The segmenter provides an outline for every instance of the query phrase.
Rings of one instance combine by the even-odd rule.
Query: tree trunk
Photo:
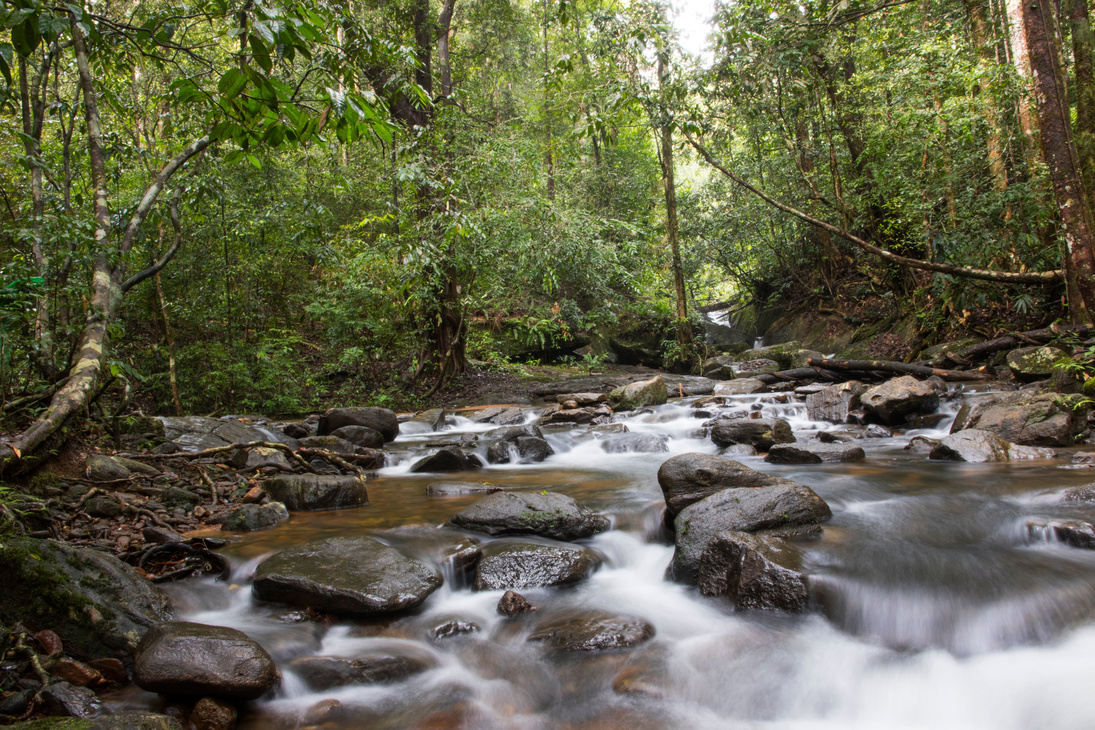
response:
[[[1060,65],[1052,4],[1036,0],[1025,0],[1021,4],[1021,21],[1033,76],[1042,152],[1048,165],[1061,226],[1060,230],[1066,245],[1066,264],[1075,276],[1077,299],[1069,302],[1073,318],[1088,323],[1095,308],[1095,221],[1092,215],[1091,202],[1084,185],[1080,163],[1071,135],[1069,106]]]
[[[666,220],[667,238],[671,254],[671,267],[674,283],[676,306],[676,341],[681,351],[682,359],[690,351],[693,343],[693,334],[688,320],[686,291],[679,247],[676,188],[675,183],[675,168],[672,127],[668,119],[662,119],[660,131],[661,161],[666,209]],[[658,70],[659,83],[663,94],[668,81],[668,70],[665,57],[668,51],[663,51],[658,54]]]
[[[1071,33],[1076,91],[1076,108],[1075,141],[1085,188],[1088,192],[1095,192],[1095,44],[1086,0],[1066,0],[1065,5]]]

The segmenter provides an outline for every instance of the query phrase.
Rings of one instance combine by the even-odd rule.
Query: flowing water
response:
[[[1064,489],[1095,481],[1095,473],[1063,468],[1069,459],[982,465],[938,463],[902,450],[911,435],[943,436],[949,426],[860,441],[868,459],[856,463],[776,467],[757,457],[736,457],[750,467],[808,484],[831,505],[833,516],[818,540],[804,544],[804,562],[819,609],[801,616],[734,611],[727,603],[662,579],[673,552],[660,525],[663,502],[655,472],[667,457],[684,452],[717,452],[710,440],[696,437],[702,422],[685,399],[620,420],[632,431],[666,435],[669,452],[608,454],[601,447],[603,434],[583,428],[548,433],[557,454],[542,464],[492,467],[457,478],[489,481],[507,489],[560,491],[611,517],[613,529],[586,541],[606,562],[589,580],[572,588],[522,591],[541,610],[529,620],[503,619],[495,610],[502,591],[474,592],[450,579],[415,612],[383,620],[311,621],[289,607],[257,603],[250,595],[249,575],[266,554],[303,541],[335,535],[374,534],[413,553],[429,557],[432,547],[383,531],[409,524],[439,525],[478,497],[428,498],[425,486],[453,475],[411,475],[408,467],[430,439],[489,430],[463,419],[440,435],[418,422],[404,423],[388,465],[370,485],[370,507],[297,515],[280,528],[242,537],[225,551],[235,564],[231,580],[196,579],[171,587],[185,619],[240,628],[264,645],[284,669],[277,696],[249,706],[240,719],[243,728],[456,728],[864,728],[1058,729],[1095,727],[1095,553],[1055,542],[1026,524],[1036,518],[1095,518],[1095,508],[1059,501]],[[579,608],[642,617],[656,628],[655,638],[633,649],[580,655],[553,653],[527,639],[532,622]],[[434,668],[400,682],[311,692],[283,663],[305,655],[352,657],[378,653],[422,658]],[[734,397],[730,406],[788,418],[800,439],[833,425],[808,422],[800,404],[764,396]],[[429,630],[450,618],[475,623],[481,631],[435,640]],[[156,706],[155,696],[137,691],[116,699],[120,706]],[[325,701],[338,700],[342,709],[320,721],[309,716]]]

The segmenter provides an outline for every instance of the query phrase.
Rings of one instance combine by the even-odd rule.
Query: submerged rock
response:
[[[736,444],[748,444],[760,451],[766,451],[776,443],[794,443],[795,439],[790,426],[786,420],[765,418],[755,419],[746,419],[722,420],[715,421],[711,427],[711,439],[717,446],[724,447]]]
[[[128,664],[139,641],[149,627],[171,617],[170,603],[166,593],[116,558],[103,552],[52,541],[29,538],[6,538],[0,542],[0,563],[3,575],[0,597],[0,624],[9,626],[18,622],[33,630],[50,629],[60,636],[67,652],[81,659],[117,658]]]
[[[534,425],[530,425],[490,431],[485,438],[497,438],[487,449],[487,461],[492,464],[505,463],[537,463],[556,453],[544,437],[540,428]]]
[[[668,436],[664,434],[642,433],[623,433],[612,435],[601,442],[601,448],[608,453],[651,453],[668,452],[667,444]]]
[[[593,612],[553,617],[539,624],[527,641],[542,642],[557,651],[580,652],[602,651],[632,647],[648,640],[656,634],[653,626],[641,618]]]
[[[240,700],[254,700],[268,692],[277,684],[278,674],[273,659],[259,644],[240,631],[231,628],[186,622],[167,622],[153,627],[146,633],[136,651],[135,658],[134,682],[142,689],[168,695],[198,695]]]
[[[368,496],[365,478],[358,476],[301,474],[284,474],[269,478],[264,484],[264,488],[271,498],[282,503],[291,511],[312,511],[356,507],[368,504]]]
[[[701,593],[710,596],[724,596],[739,610],[754,609],[800,612],[808,608],[809,598],[806,578],[801,572],[798,551],[781,539],[729,531],[720,533],[710,540],[700,557],[698,583]]]
[[[977,463],[1016,460],[1045,459],[1056,457],[1056,453],[1053,449],[1022,446],[1007,442],[991,432],[977,429],[967,429],[947,436],[930,452],[929,459],[936,460],[973,462]]]
[[[534,535],[565,541],[586,538],[608,529],[609,523],[607,519],[582,506],[566,495],[546,492],[499,492],[482,498],[454,516],[447,524],[454,527],[482,532],[492,535]]]
[[[502,487],[486,482],[448,481],[430,483],[427,487],[426,494],[433,497],[449,497],[466,496],[480,494],[490,494],[503,491]]]
[[[796,444],[776,444],[771,447],[765,461],[770,463],[797,464],[832,462],[847,462],[860,461],[865,458],[865,453],[861,447],[855,445],[834,443],[830,444],[818,443]]]
[[[895,378],[865,391],[860,397],[863,408],[884,425],[898,425],[911,415],[932,412],[940,406],[938,387],[934,382],[922,381],[908,375]]]
[[[582,580],[601,564],[601,558],[591,550],[578,546],[561,544],[555,545],[507,540],[490,543],[483,548],[483,554],[478,564],[475,585],[475,590],[523,589],[574,584]]]
[[[1082,549],[1095,550],[1095,525],[1087,521],[1076,519],[1031,519],[1026,524],[1026,529],[1029,537],[1038,541],[1055,541]]]
[[[399,433],[399,427],[398,418],[394,412],[388,409],[375,407],[347,407],[329,409],[320,417],[317,432],[319,436],[331,434],[339,429],[348,426],[364,426],[380,433],[386,442],[393,441]]]
[[[435,664],[424,651],[410,651],[405,653],[399,652],[381,652],[351,659],[325,656],[305,656],[290,661],[286,667],[298,676],[312,691],[324,691],[345,686],[378,684],[399,681],[432,668]]]
[[[681,510],[717,492],[732,488],[754,488],[792,482],[753,470],[737,461],[718,456],[700,453],[685,453],[664,461],[658,472],[658,481],[666,501],[667,521],[671,521]]]
[[[335,613],[370,615],[393,613],[419,605],[442,583],[441,579],[434,569],[374,539],[367,537],[337,537],[314,541],[282,551],[263,562],[256,571],[252,588],[254,595],[261,600],[285,603]]]
[[[831,509],[810,487],[786,480],[782,484],[750,489],[729,489],[718,492],[686,508],[677,515],[674,521],[675,539],[675,552],[668,572],[670,577],[678,582],[693,584],[697,581],[701,556],[711,540],[718,534],[724,532],[753,532],[783,528],[815,525],[831,517]]]

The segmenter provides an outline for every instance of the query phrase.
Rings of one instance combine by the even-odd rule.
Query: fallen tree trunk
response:
[[[946,353],[930,360],[917,363],[931,367],[942,367],[952,364],[976,360],[1003,350],[1012,349],[1026,345],[1043,344],[1061,336],[1070,335],[1081,337],[1095,333],[1095,327],[1087,324],[1079,325],[1052,325],[1046,328],[1008,335],[971,346],[956,353]]]
[[[950,370],[920,365],[889,361],[859,360],[836,360],[824,358],[809,358],[807,362],[811,365],[833,370],[880,371],[902,373],[926,378],[935,376],[950,381],[975,380],[990,380],[995,379],[995,375],[983,372]]]

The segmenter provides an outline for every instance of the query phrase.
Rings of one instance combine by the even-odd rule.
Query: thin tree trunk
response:
[[[1076,91],[1076,109],[1075,140],[1085,187],[1088,192],[1095,192],[1095,44],[1086,0],[1066,0],[1065,5],[1071,33]]]
[[[1095,310],[1095,221],[1092,215],[1091,202],[1084,186],[1080,163],[1071,135],[1069,105],[1060,67],[1052,6],[1046,2],[1035,2],[1031,0],[1020,4],[1022,26],[1033,76],[1042,152],[1048,165],[1067,253],[1066,260],[1075,276],[1076,290],[1079,296],[1069,302],[1072,318],[1087,322]]]
[[[660,128],[661,160],[666,208],[666,217],[667,237],[671,254],[671,262],[676,302],[676,339],[683,355],[690,350],[693,342],[693,336],[687,313],[687,297],[679,247],[675,169],[672,128],[668,120],[663,119]],[[663,51],[658,54],[658,74],[660,87],[663,94],[668,81],[668,70],[665,57],[667,51]]]

